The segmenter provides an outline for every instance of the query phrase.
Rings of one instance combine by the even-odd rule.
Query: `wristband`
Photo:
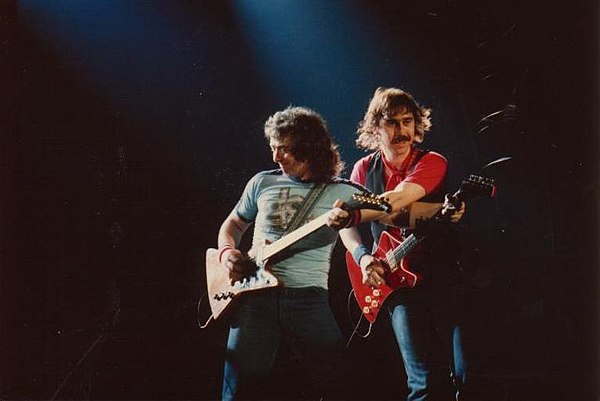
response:
[[[347,212],[350,214],[349,219],[344,228],[347,228],[355,226],[359,224],[361,219],[361,209],[357,209],[350,212]]]
[[[353,258],[358,265],[360,266],[360,259],[364,256],[370,253],[369,249],[363,244],[359,245],[359,247],[358,245],[352,253]]]
[[[223,254],[228,250],[232,250],[236,248],[228,243],[220,248],[219,249],[218,259],[219,263],[222,263],[222,259],[221,261]]]

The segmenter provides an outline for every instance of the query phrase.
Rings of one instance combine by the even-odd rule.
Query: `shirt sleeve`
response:
[[[423,187],[427,194],[432,192],[442,185],[447,171],[447,161],[441,154],[434,152],[429,152],[421,158],[414,168],[403,181],[417,184]]]
[[[246,185],[242,194],[236,206],[236,213],[241,219],[249,223],[255,221],[258,211],[258,199],[260,184],[262,181],[262,174],[260,173],[250,179]]]
[[[370,157],[363,157],[354,164],[352,172],[350,178],[350,180],[354,182],[364,186],[366,182],[366,172],[370,161]]]

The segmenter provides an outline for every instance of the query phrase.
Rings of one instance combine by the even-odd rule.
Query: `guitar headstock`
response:
[[[460,187],[455,196],[462,200],[468,198],[480,196],[493,198],[496,194],[496,188],[494,184],[494,180],[492,178],[475,175],[470,175],[462,181]]]
[[[392,209],[386,198],[377,195],[373,193],[366,191],[361,192],[353,194],[350,201],[346,205],[345,210],[349,211],[359,209],[368,209],[380,211],[384,211],[390,213]]]

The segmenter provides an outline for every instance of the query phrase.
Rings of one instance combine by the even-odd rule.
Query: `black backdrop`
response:
[[[496,178],[500,195],[493,201],[474,201],[460,226],[462,264],[470,279],[466,293],[467,333],[475,382],[486,400],[597,399],[598,169],[597,5],[588,0],[575,4],[472,1],[384,2],[351,1],[344,5],[359,10],[353,15],[324,16],[331,3],[303,2],[327,25],[343,47],[362,38],[338,32],[354,25],[381,41],[365,46],[369,51],[343,70],[313,35],[307,38],[310,60],[297,48],[251,43],[256,37],[241,28],[235,2],[217,5],[207,1],[163,2],[84,2],[43,9],[40,2],[4,1],[1,6],[1,263],[1,399],[211,399],[218,398],[225,330],[219,322],[202,331],[197,324],[208,316],[207,304],[197,304],[204,291],[203,250],[215,245],[218,226],[235,202],[246,180],[255,172],[272,166],[261,132],[262,121],[274,111],[292,103],[314,107],[325,116],[348,164],[361,155],[353,147],[353,131],[376,85],[401,85],[434,110],[434,129],[427,139],[428,147],[442,152],[450,159],[450,186],[493,159],[509,155],[513,159],[486,172]],[[398,399],[403,389],[402,368],[384,319],[368,340],[353,340],[338,391],[342,399]],[[348,286],[339,248],[332,267],[331,300],[345,335],[352,330],[345,311]],[[100,29],[99,37],[114,29],[101,23],[102,16],[116,8],[122,9],[112,48],[104,48],[84,32]],[[295,62],[294,77],[259,61],[264,47]],[[180,24],[176,33],[163,33],[155,23]],[[65,36],[48,34],[53,29],[75,35],[74,45],[65,45]],[[275,388],[294,384],[285,374],[274,381]],[[279,32],[297,20],[283,13]],[[58,27],[59,21],[76,22],[75,28]],[[317,91],[326,82],[334,91]]]

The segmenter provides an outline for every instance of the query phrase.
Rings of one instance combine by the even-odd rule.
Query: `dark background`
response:
[[[469,279],[463,292],[474,383],[483,400],[598,400],[598,272],[598,80],[597,2],[451,1],[126,1],[4,1],[0,2],[0,128],[1,254],[0,399],[215,399],[219,393],[226,326],[218,322],[203,330],[198,327],[209,315],[206,303],[197,304],[205,291],[203,251],[216,244],[217,229],[253,173],[273,166],[262,133],[262,123],[272,113],[291,104],[313,107],[324,115],[348,165],[362,155],[353,147],[354,131],[376,86],[401,86],[433,110],[434,127],[425,144],[449,157],[449,187],[456,187],[463,176],[502,156],[512,160],[486,170],[498,182],[498,198],[472,201],[460,226],[462,265]],[[396,349],[383,318],[368,340],[352,340],[337,395],[343,399],[402,399],[404,379]],[[345,311],[348,288],[340,248],[335,252],[331,288],[332,305],[347,338],[352,330]],[[291,375],[281,375],[273,382],[274,391],[292,384]]]

